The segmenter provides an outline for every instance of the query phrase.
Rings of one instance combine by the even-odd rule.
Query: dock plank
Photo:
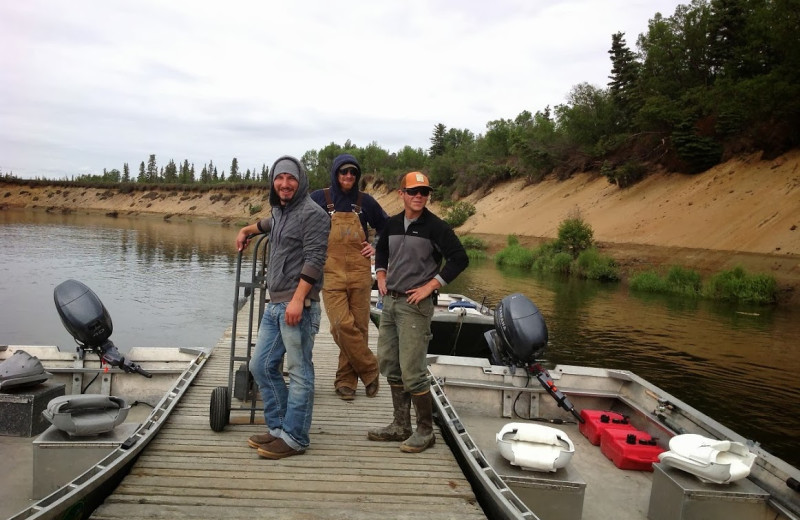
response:
[[[236,337],[236,356],[246,352],[249,311],[245,305],[237,317],[237,331],[226,330],[206,364],[163,427],[116,489],[90,517],[95,520],[185,518],[200,519],[223,518],[350,519],[354,520],[439,518],[446,519],[486,519],[472,490],[436,426],[437,444],[420,454],[401,453],[398,443],[377,443],[366,440],[366,430],[392,422],[391,398],[385,379],[377,397],[367,398],[361,385],[354,401],[341,401],[332,390],[338,354],[325,313],[314,349],[316,388],[310,447],[304,455],[275,461],[260,458],[247,444],[248,436],[265,431],[260,401],[256,405],[251,422],[251,404],[234,399],[230,422],[221,433],[212,431],[209,425],[210,396],[213,388],[229,384],[231,338]],[[375,351],[377,331],[370,323],[370,345]],[[242,361],[234,361],[235,370]]]

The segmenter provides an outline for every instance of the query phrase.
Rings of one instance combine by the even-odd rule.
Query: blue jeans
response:
[[[319,302],[312,301],[311,306],[304,309],[300,324],[291,327],[285,323],[285,313],[288,302],[268,304],[262,318],[254,351],[249,364],[249,368],[263,398],[265,421],[271,435],[282,438],[293,450],[304,449],[309,445],[309,433],[313,410],[315,375],[312,359],[312,352],[315,336],[319,330],[321,313]],[[286,370],[289,375],[288,386],[284,380],[281,369],[281,360],[286,353]]]

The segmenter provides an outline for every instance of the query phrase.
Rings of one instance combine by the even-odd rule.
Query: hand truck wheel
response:
[[[213,389],[211,396],[209,420],[211,429],[217,432],[222,431],[228,423],[230,419],[230,411],[228,393],[228,387],[224,386],[220,386]]]

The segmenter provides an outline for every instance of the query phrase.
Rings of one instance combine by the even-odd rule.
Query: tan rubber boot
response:
[[[411,394],[404,391],[403,385],[390,385],[391,392],[394,410],[394,421],[386,427],[369,430],[367,436],[369,440],[376,441],[403,441],[412,435],[410,414],[411,400]]]
[[[400,446],[401,451],[408,453],[418,453],[423,451],[435,444],[435,435],[433,431],[433,422],[432,411],[433,403],[430,391],[420,395],[412,395],[411,398],[416,412],[417,424],[416,431],[407,439]]]

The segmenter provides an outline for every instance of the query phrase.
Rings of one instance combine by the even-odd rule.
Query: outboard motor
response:
[[[492,363],[513,367],[526,367],[530,364],[535,362],[536,357],[544,351],[548,340],[548,331],[545,321],[535,304],[523,294],[517,293],[504,297],[496,307],[494,313],[494,323],[495,329],[483,333],[486,339],[492,354]]]
[[[560,407],[569,412],[580,422],[585,422],[564,393],[558,389],[547,371],[535,359],[545,351],[548,340],[548,331],[544,319],[536,305],[522,293],[515,293],[503,298],[495,308],[494,317],[494,330],[486,331],[484,335],[492,355],[491,363],[509,366],[513,375],[516,367],[521,367],[538,380],[541,385],[556,401]]]
[[[124,357],[109,339],[113,329],[112,323],[109,313],[94,292],[81,282],[74,280],[68,280],[58,285],[54,291],[54,298],[56,307],[62,322],[77,343],[82,355],[87,351],[92,351],[98,354],[102,361],[112,366],[119,367],[124,371],[130,373],[136,372],[149,378],[151,374]]]

